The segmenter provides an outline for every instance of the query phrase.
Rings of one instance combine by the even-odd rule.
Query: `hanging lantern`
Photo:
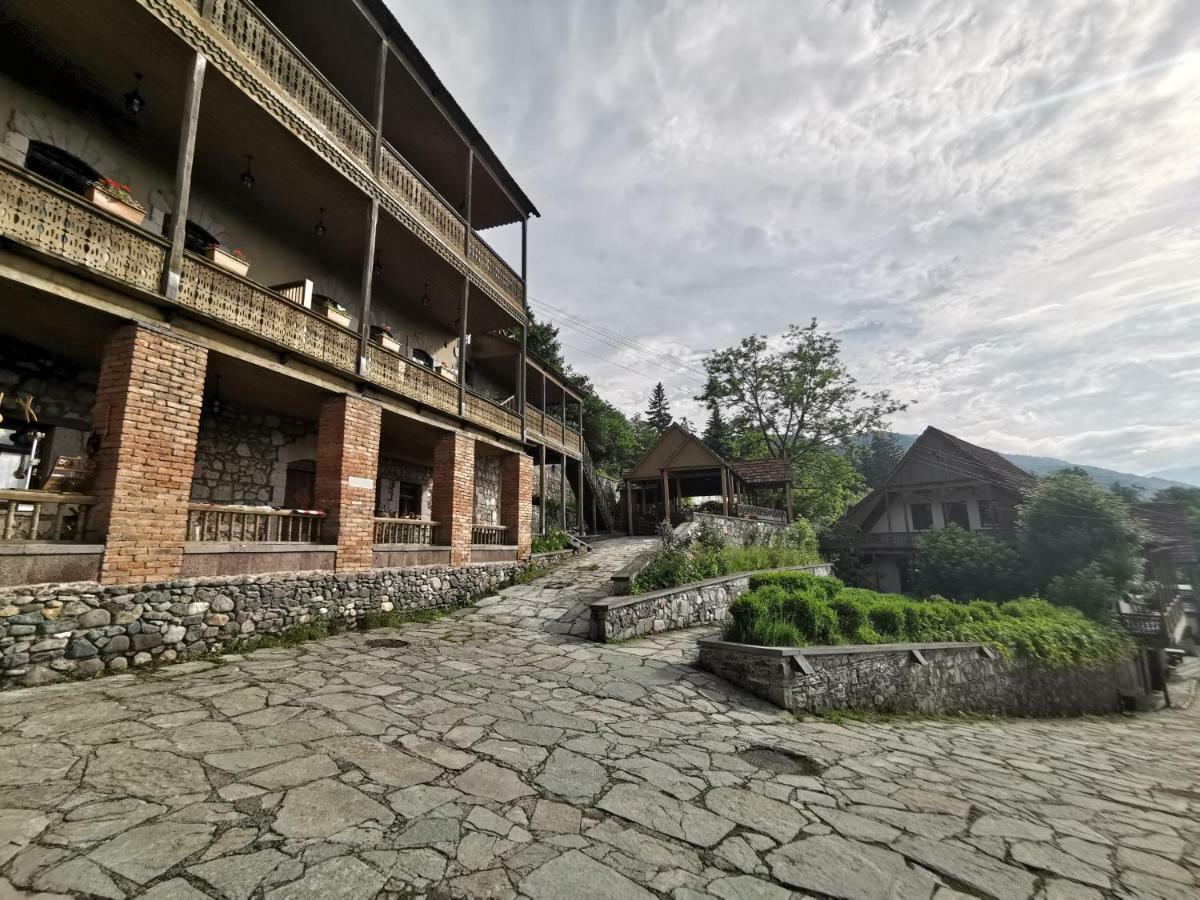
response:
[[[144,109],[146,102],[139,89],[143,77],[140,72],[133,72],[136,82],[134,89],[124,94],[123,96],[126,109],[133,115],[137,115]]]
[[[249,190],[253,188],[255,183],[255,179],[252,173],[252,165],[253,155],[246,155],[247,165],[246,170],[242,173],[240,177],[242,185],[245,189]]]
[[[323,222],[323,217],[324,209],[322,206],[319,210],[319,218],[317,223],[315,224],[314,229],[315,234],[319,237],[323,237],[326,232],[326,227]]]

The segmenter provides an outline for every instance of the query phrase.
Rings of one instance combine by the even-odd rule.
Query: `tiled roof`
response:
[[[980,468],[979,477],[986,479],[990,477],[1001,482],[1006,486],[1018,492],[1025,492],[1036,482],[1036,478],[1030,473],[1016,465],[997,452],[971,443],[931,426],[926,430],[936,433],[961,453],[977,463]]]
[[[794,469],[792,464],[789,460],[774,458],[766,459],[740,460],[729,460],[729,465],[737,476],[743,481],[751,485],[783,484],[794,479]]]
[[[1152,535],[1152,543],[1159,547],[1170,547],[1173,561],[1180,564],[1196,563],[1198,559],[1196,543],[1182,504],[1165,501],[1155,501],[1133,505],[1133,514]]]

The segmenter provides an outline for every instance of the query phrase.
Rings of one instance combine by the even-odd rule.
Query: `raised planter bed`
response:
[[[1055,716],[1120,712],[1127,697],[1143,706],[1147,705],[1148,690],[1135,657],[1101,669],[1047,669],[1020,657],[1007,658],[978,643],[889,644],[816,647],[767,647],[708,639],[700,641],[699,666],[786,710],[814,713],[844,710],[865,710],[885,712],[1008,714],[1026,716]]]
[[[136,226],[140,226],[145,218],[145,210],[136,204],[121,199],[96,185],[89,185],[85,192],[85,197],[89,202],[122,219]]]

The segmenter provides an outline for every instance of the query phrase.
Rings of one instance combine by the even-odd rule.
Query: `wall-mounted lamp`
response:
[[[323,222],[323,217],[324,209],[322,206],[319,210],[319,218],[317,223],[315,224],[314,229],[315,234],[319,237],[323,237],[326,232],[326,227]]]
[[[124,94],[123,96],[126,108],[132,115],[137,115],[144,109],[146,102],[139,89],[143,78],[141,72],[133,72],[136,83],[134,89]]]
[[[240,177],[241,182],[243,187],[248,190],[252,189],[255,183],[255,179],[252,173],[252,165],[253,155],[246,155],[247,167]]]

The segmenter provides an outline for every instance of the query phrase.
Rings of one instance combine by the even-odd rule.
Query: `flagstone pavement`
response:
[[[433,624],[348,634],[290,649],[0,694],[0,897],[270,898],[481,897],[773,900],[791,897],[886,898],[1194,898],[1200,895],[1200,705],[1135,716],[1065,720],[800,721],[693,667],[694,633],[601,647],[577,638],[589,598],[603,595],[609,573],[646,547],[645,541],[610,541],[540,578]]]

